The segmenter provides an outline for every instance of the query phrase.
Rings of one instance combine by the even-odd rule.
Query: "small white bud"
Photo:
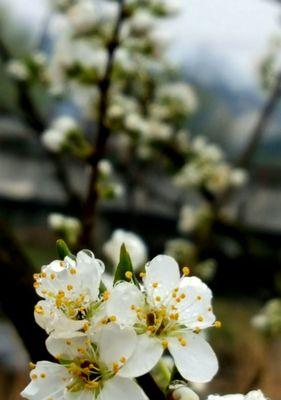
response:
[[[200,400],[199,397],[194,391],[187,387],[183,386],[181,387],[180,387],[175,390],[174,391],[172,397],[173,395],[173,400]]]

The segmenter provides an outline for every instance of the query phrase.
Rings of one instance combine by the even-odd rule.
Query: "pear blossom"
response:
[[[232,394],[220,396],[221,395],[209,395],[207,399],[208,400],[267,400],[267,399],[264,395],[261,390],[254,390],[245,395],[239,394]]]
[[[130,255],[132,262],[135,267],[139,267],[145,264],[147,260],[147,248],[143,240],[139,236],[132,232],[127,231],[120,229],[116,229],[113,233],[110,239],[104,244],[103,249],[104,254],[111,260],[114,265],[117,265],[118,261],[119,261],[120,249],[123,243],[124,243]]]
[[[197,207],[190,205],[185,205],[181,208],[179,217],[179,221],[178,226],[180,231],[184,233],[190,233],[196,229],[201,227],[208,223],[212,215],[211,210],[207,203]]]
[[[122,329],[115,324],[109,324],[103,328],[99,336],[95,337],[76,336],[68,338],[57,338],[49,337],[46,343],[48,351],[62,364],[45,361],[38,362],[30,374],[31,381],[21,394],[25,398],[29,400],[41,400],[45,399],[60,400],[113,400],[147,400],[146,396],[142,390],[133,380],[128,377],[128,372],[124,378],[122,371],[134,351],[136,344],[136,336],[134,330],[127,328]]]
[[[48,265],[42,267],[41,273],[34,276],[35,280],[34,286],[38,295],[44,299],[39,301],[35,307],[35,321],[49,334],[51,333],[56,334],[82,330],[86,331],[89,325],[89,321],[99,309],[104,299],[99,295],[99,291],[101,280],[101,276],[104,271],[104,264],[99,260],[95,258],[93,253],[87,250],[83,250],[78,253],[75,260],[67,256],[63,261],[55,260]]]
[[[165,255],[159,255],[147,264],[143,275],[143,284],[140,290],[131,282],[119,282],[113,288],[105,305],[107,314],[115,317],[120,326],[133,326],[138,334],[138,344],[135,352],[124,368],[123,373],[134,371],[135,376],[141,375],[151,370],[160,359],[166,347],[173,357],[179,373],[187,380],[201,383],[210,381],[217,372],[218,364],[215,354],[209,345],[199,333],[202,330],[212,326],[220,326],[219,322],[215,320],[211,304],[212,294],[210,290],[199,278],[186,276],[188,272],[188,267],[183,268],[184,276],[180,278],[180,273],[178,265],[174,259]]]

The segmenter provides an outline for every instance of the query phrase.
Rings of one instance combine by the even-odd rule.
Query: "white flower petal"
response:
[[[65,335],[55,335],[57,336],[52,335],[47,338],[46,342],[46,346],[49,353],[55,357],[67,360],[72,360],[77,357],[81,356],[80,349],[87,349],[88,346],[87,341],[87,337],[83,334],[76,333],[73,334],[76,336],[71,336],[65,337]]]
[[[209,395],[207,399],[208,400],[245,400],[245,399],[244,395],[240,394],[231,394],[222,396],[218,395]]]
[[[119,282],[111,291],[109,300],[106,303],[106,309],[109,316],[115,315],[117,319],[117,323],[122,325],[129,326],[134,325],[137,320],[137,316],[136,311],[131,308],[133,304],[137,308],[142,306],[144,303],[144,298],[141,292],[134,284],[126,282]]]
[[[102,390],[99,397],[99,400],[149,400],[145,394],[139,386],[132,380],[116,376],[113,379],[106,381]]]
[[[147,291],[150,296],[154,295],[160,296],[163,300],[179,283],[180,277],[180,273],[178,264],[172,257],[164,255],[159,255],[156,257],[146,265],[146,276],[143,281]],[[157,288],[154,288],[155,284],[157,284]]]
[[[40,400],[50,398],[54,400],[60,400],[64,399],[64,391],[65,387],[70,379],[70,376],[66,368],[58,364],[45,361],[37,362],[36,368],[30,372],[31,381],[21,394],[25,398],[31,400]]]
[[[212,293],[206,284],[202,282],[199,278],[193,277],[183,277],[180,282],[178,296],[184,295],[186,297],[176,305],[180,316],[179,319],[185,325],[192,329],[196,327],[203,329],[213,325],[216,318],[212,311],[211,303],[212,297]]]
[[[63,398],[65,400],[94,400],[93,393],[92,391],[88,391],[85,390],[83,391],[74,392],[66,391]]]
[[[137,341],[137,337],[135,332],[133,328],[122,328],[118,325],[113,323],[107,325],[101,330],[99,340],[99,351],[101,360],[111,369],[113,368],[113,363],[117,363],[121,365],[120,361],[124,356],[127,361],[129,359],[135,349]]]
[[[201,383],[209,382],[217,372],[218,368],[218,362],[215,353],[207,342],[199,335],[191,333],[188,333],[183,336],[187,343],[186,346],[182,346],[176,338],[169,338],[169,350],[174,359],[177,368],[180,374],[186,379],[192,382]]]
[[[41,300],[36,304],[34,315],[36,323],[42,328],[49,334],[54,331],[58,334],[64,333],[67,335],[71,332],[80,331],[83,327],[86,321],[80,320],[72,320],[66,317],[64,313],[55,307],[54,303],[46,300]]]
[[[163,347],[160,341],[154,338],[150,338],[146,334],[138,336],[136,349],[130,359],[126,363],[119,371],[119,375],[125,377],[137,377],[149,372],[157,363],[160,359],[163,353]]]

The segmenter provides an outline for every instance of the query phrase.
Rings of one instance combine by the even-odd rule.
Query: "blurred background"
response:
[[[163,252],[179,256],[178,262],[191,263],[191,270],[206,280],[214,292],[216,315],[223,323],[222,330],[211,332],[211,339],[220,361],[220,373],[208,387],[196,388],[204,393],[242,393],[260,387],[271,400],[281,399],[281,306],[280,302],[281,282],[281,209],[281,62],[281,2],[272,0],[202,0],[183,1],[179,14],[162,22],[157,35],[168,40],[167,58],[178,70],[179,79],[191,85],[199,105],[185,123],[191,141],[203,136],[208,143],[214,143],[222,150],[229,165],[241,168],[247,173],[247,181],[236,190],[228,190],[218,197],[202,189],[204,199],[219,218],[212,218],[212,224],[203,220],[206,228],[194,235],[187,226],[179,228],[184,212],[179,216],[179,210],[185,203],[196,207],[201,202],[194,188],[183,193],[172,185],[169,173],[157,163],[136,162],[131,165],[115,161],[115,144],[110,143],[107,157],[115,162],[114,185],[102,187],[108,195],[100,196],[92,248],[97,256],[104,258],[103,245],[117,228],[138,234],[147,245],[149,258]],[[26,58],[38,51],[51,55],[54,39],[49,30],[53,10],[47,0],[0,0],[0,266],[1,270],[0,327],[0,400],[16,400],[28,379],[27,365],[31,355],[33,362],[45,352],[36,347],[45,336],[34,326],[32,308],[36,301],[32,286],[32,273],[56,257],[55,240],[59,235],[71,242],[70,234],[50,220],[50,213],[69,215],[78,218],[81,210],[76,197],[86,197],[89,176],[88,169],[81,160],[45,149],[39,136],[48,128],[55,117],[64,113],[79,118],[87,134],[91,131],[91,119],[81,116],[72,102],[57,97],[55,103],[50,100],[47,89],[33,77],[31,83],[16,75],[10,61]],[[85,101],[82,90],[77,98],[82,109]],[[177,164],[178,154],[170,156],[171,165]],[[180,236],[185,242],[179,242],[174,241]],[[194,215],[189,213],[187,224]],[[65,180],[64,170],[69,173]]]

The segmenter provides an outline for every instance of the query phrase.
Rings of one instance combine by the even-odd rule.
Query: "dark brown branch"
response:
[[[275,84],[269,97],[262,110],[259,118],[250,136],[250,140],[245,149],[238,162],[238,165],[241,167],[246,168],[250,166],[253,156],[256,151],[259,144],[267,128],[280,100],[281,96],[281,70],[277,75]]]
[[[107,126],[106,120],[112,74],[114,63],[114,56],[119,44],[121,26],[125,17],[124,8],[124,0],[119,0],[119,11],[116,22],[111,41],[109,43],[107,48],[108,52],[108,60],[103,79],[99,83],[100,100],[98,113],[97,136],[95,147],[95,152],[89,161],[91,165],[91,174],[88,191],[82,218],[83,231],[80,240],[80,244],[86,246],[90,244],[91,235],[96,223],[96,211],[99,195],[97,190],[98,170],[98,163],[104,156],[106,149],[106,145],[110,135],[110,131]]]

